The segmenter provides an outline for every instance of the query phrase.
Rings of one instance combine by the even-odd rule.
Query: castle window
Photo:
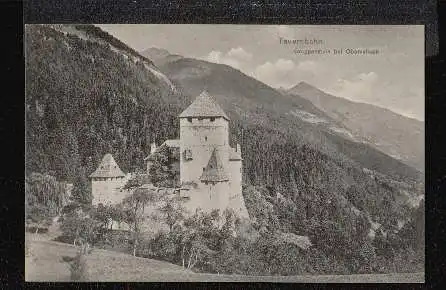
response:
[[[215,117],[211,117],[210,120],[212,122],[216,121],[215,120]]]
[[[192,160],[192,153],[190,149],[186,149],[183,154],[185,159],[188,160]]]
[[[204,137],[205,141],[207,141],[207,136]]]
[[[192,119],[193,118],[189,117],[187,118],[188,122],[192,123]]]

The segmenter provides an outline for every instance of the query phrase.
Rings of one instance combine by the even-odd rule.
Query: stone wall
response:
[[[97,206],[100,202],[105,205],[108,204],[116,204],[122,201],[122,199],[129,193],[125,191],[121,191],[122,186],[124,186],[129,179],[129,175],[125,177],[111,178],[92,178],[92,191],[93,199],[92,204]]]
[[[229,207],[233,209],[237,214],[243,217],[249,217],[247,210],[245,206],[244,199],[242,193],[242,161],[240,160],[230,161],[230,171],[231,175],[230,184],[230,188]]]
[[[221,213],[229,206],[229,202],[230,182],[220,182],[213,185],[211,184],[205,184],[200,182],[197,186],[197,188],[191,189],[188,194],[189,198],[185,200],[185,208],[191,212],[195,212],[195,209],[200,208],[205,212],[209,212],[215,209],[219,209]]]

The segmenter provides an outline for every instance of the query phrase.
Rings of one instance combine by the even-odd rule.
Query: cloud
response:
[[[356,101],[367,101],[374,98],[375,93],[376,89],[375,87],[378,83],[378,75],[374,72],[369,72],[367,73],[361,73],[356,76],[352,79],[338,79],[336,84],[334,85],[333,90],[335,94],[341,97]]]
[[[266,62],[260,65],[253,71],[252,76],[257,79],[269,85],[276,87],[280,86],[284,87],[288,87],[290,84],[290,75],[294,74],[296,67],[295,63],[291,60],[285,59],[279,59],[274,62]]]
[[[307,60],[305,61],[299,62],[297,69],[302,73],[310,74],[315,76],[325,74],[327,73],[327,71],[324,66],[323,66],[319,63],[311,60]]]
[[[293,86],[302,81],[306,81],[316,85],[324,85],[320,80],[325,81],[328,73],[324,66],[317,62],[312,60],[308,60],[302,61],[296,64],[293,60],[285,59],[280,58],[274,62],[269,61],[256,67],[251,76],[273,87],[281,87],[288,88]]]
[[[378,77],[376,73],[374,72],[370,72],[368,73],[361,73],[358,75],[358,79],[361,81],[366,82],[371,84],[376,82]]]
[[[292,60],[283,58],[280,58],[274,61],[267,61],[261,64],[257,65],[253,62],[253,55],[241,47],[235,47],[237,48],[232,48],[225,53],[218,50],[213,50],[206,56],[201,59],[208,61],[221,64],[225,64],[240,70],[249,75],[273,87],[290,87],[303,80],[311,82],[326,73],[326,69],[320,64],[312,60],[306,60],[296,63]]]
[[[221,54],[223,54],[219,51],[211,51],[206,58],[208,60],[214,62],[219,62],[221,57]]]
[[[226,53],[216,50],[211,51],[208,55],[204,57],[205,60],[216,63],[228,65],[237,69],[241,69],[249,63],[253,59],[253,55],[245,50],[241,47],[231,49]]]
[[[237,47],[239,48],[233,48],[225,55],[229,58],[234,58],[243,61],[248,61],[252,60],[253,56],[252,54],[246,51],[241,47]]]

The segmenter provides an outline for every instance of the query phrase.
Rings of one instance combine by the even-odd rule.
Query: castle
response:
[[[204,90],[187,109],[179,115],[180,131],[180,139],[167,140],[158,148],[152,143],[150,155],[163,146],[178,149],[180,154],[179,169],[181,187],[178,194],[183,198],[186,209],[192,212],[199,208],[207,212],[218,209],[222,212],[228,208],[233,209],[239,216],[248,217],[242,194],[242,161],[241,148],[238,143],[234,149],[229,145],[229,118],[217,103],[215,99]],[[102,200],[103,196],[102,191],[105,187],[97,185],[93,187],[93,199]],[[97,182],[93,178],[100,178],[96,171],[92,175],[92,183]],[[147,161],[147,173],[149,173],[150,167],[149,155],[145,160]],[[114,178],[125,175],[117,170],[115,171]],[[115,179],[116,183],[112,186],[118,185],[123,179]],[[101,179],[100,181],[114,181]]]

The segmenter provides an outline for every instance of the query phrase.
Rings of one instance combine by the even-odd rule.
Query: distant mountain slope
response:
[[[418,179],[421,173],[365,144],[348,145],[358,141],[354,134],[338,118],[330,116],[314,105],[308,100],[299,96],[283,94],[276,90],[258,81],[227,65],[211,63],[206,61],[188,58],[170,58],[166,51],[156,54],[165,58],[159,68],[185,95],[195,96],[205,89],[217,98],[219,102],[233,119],[281,131],[286,134],[293,135],[295,139],[300,139],[301,144],[311,144],[332,156],[341,155],[360,164],[364,167],[394,176],[403,176]]]
[[[346,127],[358,138],[374,146],[383,152],[402,161],[424,172],[424,123],[415,119],[408,118],[383,108],[368,104],[354,102],[328,94],[304,82],[302,82],[287,91],[287,93],[293,95],[305,98],[309,100],[317,107],[333,119],[341,123]]]
[[[179,59],[183,58],[183,57],[179,55],[171,54],[166,50],[165,49],[157,48],[152,47],[142,51],[140,54],[145,57],[153,61],[155,65],[160,66],[164,65],[166,62],[170,62]]]

